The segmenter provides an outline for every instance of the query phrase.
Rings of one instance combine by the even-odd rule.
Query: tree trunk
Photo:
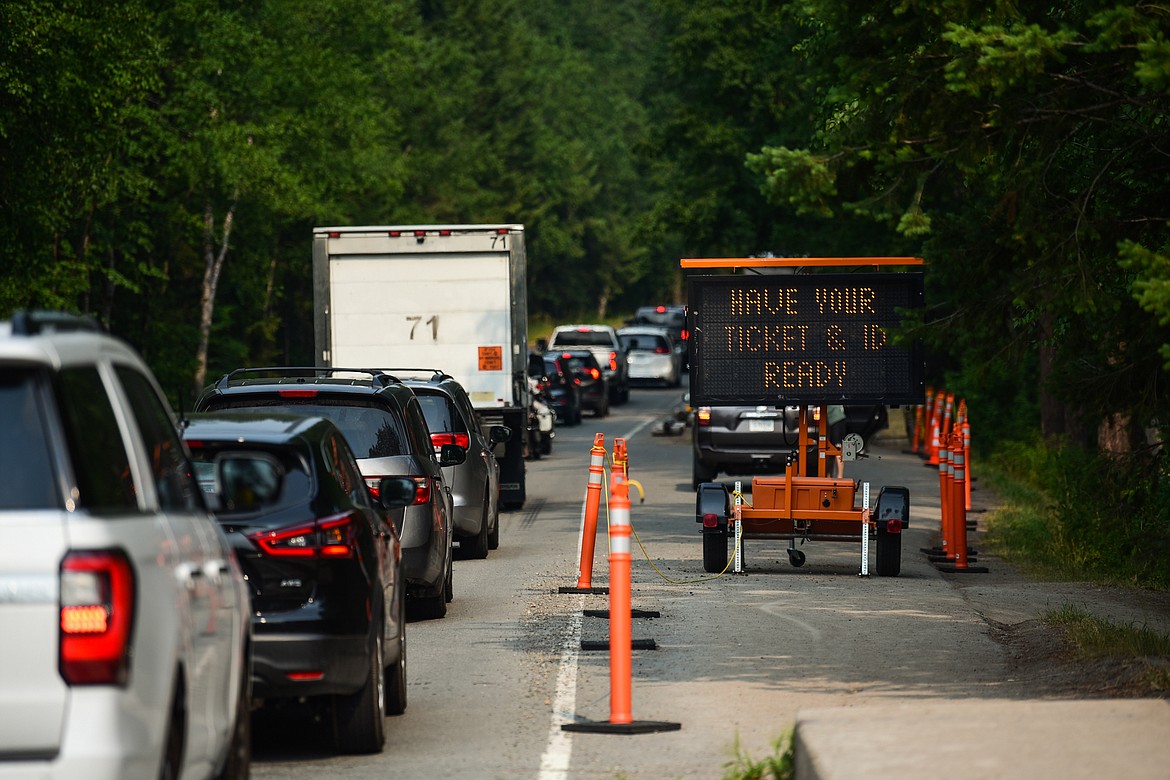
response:
[[[215,245],[215,218],[212,205],[208,202],[205,206],[203,240],[204,260],[205,266],[201,291],[199,333],[193,389],[196,396],[201,392],[206,382],[206,378],[211,327],[213,322],[214,304],[220,278],[228,249],[233,224],[236,201],[234,200],[224,216],[223,229],[218,248]]]

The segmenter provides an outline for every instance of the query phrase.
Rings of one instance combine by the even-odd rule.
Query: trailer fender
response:
[[[714,482],[700,483],[696,496],[696,522],[701,524],[704,532],[711,531],[721,532],[725,530],[728,524],[730,513],[730,498],[726,486],[721,483]]]
[[[879,531],[893,534],[900,533],[904,529],[909,527],[910,511],[910,497],[908,488],[900,486],[883,486],[879,494],[875,514],[875,520]]]

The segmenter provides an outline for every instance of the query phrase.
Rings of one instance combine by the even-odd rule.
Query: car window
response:
[[[55,482],[55,470],[52,464],[50,439],[45,427],[40,388],[40,372],[24,369],[0,369],[0,439],[0,505],[0,509],[35,508],[61,508],[63,504],[61,492]]]
[[[329,467],[344,493],[352,502],[366,507],[369,503],[368,492],[363,478],[357,468],[353,453],[348,446],[346,439],[335,434],[329,434],[324,444]]]
[[[668,346],[666,340],[662,336],[646,334],[628,335],[620,335],[624,349],[628,351],[666,351]]]
[[[419,393],[417,396],[430,432],[466,433],[467,431],[461,416],[455,407],[454,402],[445,395],[440,393]]]
[[[210,409],[247,409],[325,417],[331,420],[339,427],[357,458],[387,457],[408,454],[408,444],[402,420],[388,408],[380,404],[368,404],[356,398],[332,399],[319,397],[297,401],[284,398],[270,400],[266,399],[241,397],[226,397],[210,405]]]
[[[417,399],[412,398],[405,410],[407,435],[411,443],[411,449],[414,454],[420,457],[434,457],[434,448],[429,436],[430,431]]]
[[[613,346],[613,341],[606,331],[585,331],[569,330],[556,333],[554,337],[556,346]]]
[[[149,380],[139,372],[127,366],[117,366],[115,371],[124,389],[150,458],[151,470],[161,509],[192,511],[200,507],[201,498],[188,470],[185,454],[170,416]]]
[[[118,423],[100,375],[95,366],[62,369],[55,377],[55,388],[78,489],[77,505],[96,514],[137,511],[138,505],[129,459]]]
[[[278,464],[282,477],[279,483],[279,495],[266,495],[263,509],[281,508],[302,503],[310,496],[312,481],[304,463],[301,459],[278,450],[267,450],[246,449],[214,442],[201,441],[191,447],[191,459],[195,477],[205,497],[214,497],[213,504],[218,504],[216,477],[216,456],[226,459],[239,460],[250,459],[267,461],[269,465],[255,467],[271,472],[272,464]],[[231,468],[241,472],[248,466],[237,464]]]

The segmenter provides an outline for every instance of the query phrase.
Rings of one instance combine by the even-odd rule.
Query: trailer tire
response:
[[[722,573],[728,566],[728,534],[726,525],[715,531],[704,530],[702,534],[703,544],[703,561],[704,571],[710,573]]]
[[[888,533],[883,524],[878,527],[876,534],[876,571],[879,576],[898,576],[900,571],[901,549],[901,533]]]

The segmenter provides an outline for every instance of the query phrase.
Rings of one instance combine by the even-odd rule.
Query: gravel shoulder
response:
[[[968,545],[980,552],[977,565],[988,570],[985,574],[943,574],[988,626],[990,637],[1003,646],[1010,678],[1031,697],[1060,699],[1105,698],[1170,698],[1170,690],[1155,687],[1148,672],[1151,668],[1170,669],[1170,657],[1080,659],[1064,627],[1049,625],[1043,617],[1056,610],[1072,607],[1118,626],[1145,628],[1170,636],[1170,593],[1073,581],[1052,581],[1037,579],[999,557],[986,554],[979,542],[997,502],[994,495],[977,487],[972,493],[972,512],[967,519],[976,521],[976,530],[969,531]],[[896,430],[874,442],[874,451],[890,457],[904,456],[907,443]]]

